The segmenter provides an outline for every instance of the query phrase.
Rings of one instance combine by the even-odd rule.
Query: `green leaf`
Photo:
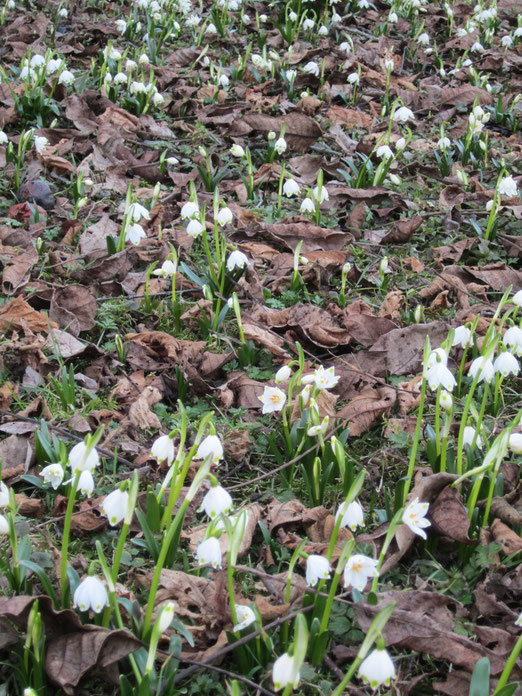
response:
[[[489,696],[490,688],[490,663],[488,657],[481,657],[476,663],[472,674],[469,691],[469,696]]]

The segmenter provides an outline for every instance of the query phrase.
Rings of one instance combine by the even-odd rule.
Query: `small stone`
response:
[[[51,191],[49,184],[43,180],[39,179],[34,181],[25,183],[21,185],[18,191],[18,196],[21,201],[34,201],[39,205],[46,210],[50,210],[54,207],[55,199]]]

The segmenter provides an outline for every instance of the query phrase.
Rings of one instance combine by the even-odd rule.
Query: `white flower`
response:
[[[370,5],[368,1],[369,0],[358,0],[358,7],[361,9],[368,9]]]
[[[315,207],[314,203],[312,199],[308,197],[306,197],[302,202],[300,206],[300,212],[303,213],[307,213],[313,212],[315,211]]]
[[[242,269],[249,265],[249,260],[247,256],[239,250],[234,250],[229,256],[227,260],[227,271],[231,272],[238,268]]]
[[[258,397],[263,404],[262,413],[264,414],[281,411],[286,401],[286,395],[283,391],[276,387],[271,387],[265,386],[264,391],[262,396]]]
[[[199,566],[210,564],[214,568],[222,568],[222,554],[219,541],[216,537],[210,537],[202,542],[197,546],[196,556]]]
[[[509,442],[508,446],[513,452],[518,454],[522,452],[522,433],[512,433],[509,438]]]
[[[348,527],[351,531],[355,531],[360,526],[364,526],[364,512],[362,507],[358,501],[354,501],[349,504],[343,512],[343,504],[338,510],[335,517],[336,522],[342,514],[341,527]]]
[[[327,186],[322,185],[321,187],[320,198],[320,204],[324,201],[328,201],[329,199],[329,193],[326,187]],[[319,188],[317,185],[313,190],[313,196],[316,201],[318,200],[319,194]]]
[[[78,482],[78,489],[82,495],[91,496],[95,486],[93,477],[91,471],[87,470],[83,470],[80,474]]]
[[[199,213],[199,206],[197,202],[189,201],[183,205],[181,209],[181,219],[191,219]]]
[[[314,371],[314,381],[317,388],[321,390],[326,389],[331,389],[336,386],[341,376],[335,376],[335,370],[333,366],[325,370],[324,366],[321,366]]]
[[[511,299],[514,304],[519,307],[522,307],[522,289],[518,291],[517,291]]]
[[[153,95],[152,99],[153,105],[157,107],[161,106],[164,103],[165,99],[161,93],[157,92]]]
[[[236,614],[238,622],[233,628],[233,631],[236,632],[240,631],[249,626],[256,621],[256,616],[254,611],[247,605],[237,604],[236,607]]]
[[[131,59],[127,59],[125,65],[125,69],[130,72],[134,71],[138,67],[136,62],[135,61]]]
[[[347,78],[347,82],[354,85],[358,85],[360,81],[360,77],[358,73],[357,72],[353,72],[349,74]]]
[[[409,108],[405,106],[401,106],[401,107],[397,109],[394,113],[393,118],[394,121],[399,121],[404,123],[411,119],[414,119],[414,114]]]
[[[500,195],[504,195],[508,197],[512,197],[516,196],[518,192],[517,185],[515,181],[511,175],[502,178],[498,185],[498,191]]]
[[[119,72],[114,76],[113,81],[115,85],[123,84],[127,82],[127,75],[123,72]]]
[[[459,345],[465,348],[469,346],[471,342],[472,335],[471,331],[467,326],[462,325],[455,328],[453,341],[452,345],[454,346]]]
[[[395,144],[397,151],[399,151],[405,148],[407,143],[405,138],[404,137],[400,137],[396,142]]]
[[[83,612],[87,611],[91,609],[96,613],[100,613],[109,603],[108,595],[104,584],[97,578],[93,576],[88,576],[79,584],[74,593],[73,598],[73,606]]]
[[[281,154],[286,151],[287,147],[287,145],[286,140],[282,137],[281,137],[275,142],[274,147],[275,151],[279,154]]]
[[[275,380],[276,384],[288,381],[291,375],[291,369],[288,365],[284,365],[275,373]]]
[[[298,16],[294,11],[291,11],[288,16],[288,17],[291,22],[295,22],[297,20]]]
[[[491,382],[495,374],[495,369],[493,363],[490,359],[483,356],[479,356],[470,365],[468,374],[474,379],[479,374],[478,383],[484,380],[489,383]]]
[[[453,399],[451,394],[447,391],[443,389],[440,393],[439,398],[439,405],[443,410],[448,411],[452,410],[453,404]]]
[[[50,483],[55,491],[59,486],[60,486],[64,478],[64,472],[63,468],[60,464],[56,463],[51,463],[45,467],[41,470],[40,474],[43,478],[45,484]]]
[[[362,592],[367,582],[369,577],[378,577],[379,575],[377,568],[378,561],[361,554],[357,554],[350,557],[347,562],[344,569],[344,587],[351,586]]]
[[[3,515],[0,514],[0,536],[3,536],[8,534],[9,530],[9,524],[7,518]]]
[[[300,193],[300,185],[293,179],[287,179],[283,186],[283,191],[287,197],[291,197]]]
[[[484,52],[484,48],[482,44],[478,41],[475,41],[471,47],[471,51],[474,52],[480,53]]]
[[[150,456],[160,463],[166,460],[169,465],[173,462],[175,455],[175,450],[173,440],[168,435],[164,435],[157,438],[154,442],[151,448]]]
[[[128,209],[128,218],[134,223],[139,222],[141,219],[150,220],[150,213],[146,207],[136,202],[131,203]]]
[[[394,664],[388,653],[385,649],[375,649],[365,658],[359,667],[358,675],[365,683],[369,683],[372,689],[376,689],[383,684],[390,685],[392,679],[396,678],[396,673]]]
[[[344,52],[348,54],[351,53],[352,49],[352,45],[348,42],[343,42],[339,45],[339,49]]]
[[[21,80],[26,80],[34,82],[36,80],[37,76],[34,70],[28,66],[26,64],[21,70],[19,76]]]
[[[203,511],[212,519],[213,519],[223,513],[227,514],[232,509],[232,498],[226,489],[218,485],[211,487],[204,497],[198,512]]]
[[[318,30],[318,35],[320,36],[324,36],[328,35],[328,30],[327,26],[323,25],[321,25]]]
[[[101,513],[106,516],[111,526],[115,526],[121,522],[125,517],[129,500],[129,495],[127,491],[122,491],[118,488],[106,496],[101,506]]]
[[[150,61],[148,55],[144,53],[140,55],[138,59],[138,63],[141,65],[149,64]]]
[[[393,152],[391,149],[388,145],[380,145],[376,150],[376,156],[382,159],[390,159],[394,157]]]
[[[513,44],[513,38],[509,35],[505,35],[501,38],[501,42],[500,42],[503,47],[511,47]]]
[[[510,352],[504,351],[498,355],[494,362],[494,368],[496,372],[501,374],[504,378],[511,374],[515,376],[518,375],[520,367],[517,360]]]
[[[429,503],[420,503],[417,496],[406,508],[402,517],[402,522],[408,526],[411,531],[424,539],[428,538],[424,529],[430,526],[431,522],[425,518],[429,508]]]
[[[319,76],[320,72],[319,66],[316,62],[312,61],[310,61],[303,67],[303,71],[309,74],[311,74],[317,77]]]
[[[440,150],[444,150],[450,147],[451,145],[451,140],[446,136],[440,138],[437,142],[437,146]]]
[[[216,26],[212,23],[210,23],[206,26],[205,31],[205,33],[210,35],[214,35],[217,34],[217,30]]]
[[[216,217],[218,222],[221,226],[224,226],[232,221],[234,216],[231,210],[227,207],[224,207],[219,210]]]
[[[325,416],[320,424],[310,427],[307,431],[307,435],[310,437],[318,437],[319,435],[324,436],[327,431],[329,423],[329,416]]]
[[[328,579],[330,576],[330,565],[328,559],[320,555],[314,554],[308,555],[306,566],[306,582],[307,586],[315,587],[319,580]]]
[[[73,475],[77,471],[89,471],[92,473],[99,463],[99,457],[95,448],[92,448],[87,457],[87,447],[84,442],[80,442],[71,449],[68,459],[68,463],[71,468]]]
[[[45,64],[45,57],[40,54],[34,54],[31,58],[30,62],[30,66],[33,68],[40,67]]]
[[[191,219],[187,226],[186,231],[188,235],[194,238],[197,238],[205,228],[203,224],[199,220],[195,219]]]
[[[388,16],[388,22],[393,23],[397,23],[398,21],[398,15],[394,12],[390,12]]]
[[[4,482],[0,482],[0,508],[3,508],[9,505],[9,489],[5,483]]]
[[[44,136],[34,136],[34,142],[35,148],[38,154],[42,154],[43,150],[49,145],[49,140]]]
[[[503,340],[504,346],[505,345],[513,352],[518,356],[522,356],[522,329],[517,326],[513,326],[505,331],[502,341]]]
[[[176,273],[176,266],[170,259],[166,259],[160,268],[153,271],[153,274],[159,277],[164,277],[162,278],[171,277]]]
[[[238,144],[233,144],[231,148],[230,149],[230,153],[234,156],[240,158],[244,156],[245,152],[243,148]]]
[[[220,86],[225,88],[229,86],[230,82],[230,81],[227,75],[223,74],[221,74],[218,79],[218,83]]]
[[[175,603],[173,602],[169,602],[163,606],[159,614],[158,625],[158,629],[160,633],[164,633],[170,626],[174,617]]]
[[[395,174],[390,172],[388,175],[389,181],[390,182],[395,185],[398,186],[401,184],[401,180],[400,177]]]
[[[198,460],[205,459],[210,456],[212,462],[217,465],[223,457],[223,447],[219,438],[215,435],[209,435],[201,442],[197,450],[196,456],[194,458]]]
[[[476,430],[471,426],[465,426],[463,433],[463,440],[462,442],[463,446],[467,445],[472,446],[474,440],[475,440],[476,446],[480,449],[482,449],[482,439],[480,435],[476,435],[476,441],[475,438]]]
[[[58,80],[59,84],[62,84],[66,86],[69,86],[73,84],[75,79],[74,75],[71,71],[67,70],[64,70],[60,75]]]
[[[293,682],[293,687],[296,689],[299,683],[300,675],[299,670],[294,677],[295,668],[294,663],[294,657],[292,657],[287,653],[283,653],[274,663],[272,671],[272,678],[275,691],[279,691],[289,684]]]
[[[0,144],[4,144],[8,142],[8,137],[4,131],[2,130],[0,130]]]
[[[127,24],[125,20],[121,19],[117,19],[115,22],[117,30],[121,33],[125,33],[127,26]]]
[[[451,372],[443,362],[436,362],[432,367],[428,369],[426,377],[428,384],[433,391],[437,389],[440,386],[444,387],[446,390],[451,392],[456,385],[456,380]]]
[[[135,224],[128,225],[125,234],[125,241],[130,241],[133,245],[138,246],[142,239],[146,237],[146,233],[142,226],[137,223],[133,223]]]
[[[314,28],[315,23],[313,19],[309,18],[308,18],[303,21],[302,26],[304,31],[308,31]]]
[[[386,59],[384,62],[384,66],[387,71],[393,71],[394,67],[394,63],[393,59]]]
[[[289,82],[292,83],[295,79],[297,75],[297,71],[293,69],[288,69],[290,70],[286,70],[286,76]]]

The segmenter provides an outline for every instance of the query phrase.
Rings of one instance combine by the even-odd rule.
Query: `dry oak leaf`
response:
[[[290,354],[284,349],[285,341],[274,332],[262,327],[249,320],[248,315],[243,318],[243,330],[245,339],[254,341],[268,349],[274,356],[282,358],[286,360],[290,358]]]
[[[495,519],[491,525],[491,531],[494,541],[502,545],[504,553],[508,555],[515,553],[517,553],[522,550],[522,539],[512,530],[506,525],[498,519]]]
[[[351,235],[336,229],[323,228],[301,216],[292,216],[279,223],[272,224],[262,222],[252,226],[246,233],[250,236],[261,234],[277,241],[293,251],[299,242],[303,242],[301,249],[303,255],[314,251],[342,249],[352,239]]]
[[[18,255],[13,257],[4,267],[2,274],[2,282],[4,293],[8,294],[12,293],[20,287],[28,282],[32,268],[37,262],[39,257],[35,247],[31,247],[21,251]]]
[[[455,541],[467,544],[474,543],[469,537],[468,533],[470,524],[467,512],[457,492],[449,486],[446,486],[431,504],[429,510],[429,516],[434,531]]]
[[[81,285],[69,285],[62,288],[56,288],[53,292],[49,314],[52,319],[56,320],[61,329],[67,328],[69,332],[77,337],[81,331],[86,331],[92,329],[95,325],[95,319],[97,311],[97,304],[96,299],[90,289]]]
[[[290,146],[302,151],[306,151],[313,142],[322,135],[321,129],[315,120],[304,114],[297,112],[292,112],[279,117],[275,117],[257,113],[245,114],[239,124],[243,130],[246,124],[250,130],[260,131],[264,133],[271,131],[280,132],[283,122],[285,125],[285,138]]]
[[[371,115],[354,108],[346,108],[335,105],[333,105],[326,114],[326,118],[328,118],[332,121],[337,123],[346,125],[349,127],[358,127],[370,130],[375,123],[375,119]]]
[[[335,347],[350,344],[351,336],[347,329],[339,325],[327,310],[308,303],[299,303],[281,310],[273,310],[263,313],[259,318],[265,322],[272,328],[293,328],[313,343],[322,347]]]
[[[454,263],[460,260],[464,252],[472,248],[477,241],[477,238],[464,238],[452,244],[437,247],[432,250],[434,260],[442,266],[444,266],[446,261],[450,261]]]
[[[380,241],[381,244],[400,244],[409,240],[411,236],[415,233],[422,223],[422,215],[414,215],[413,217],[399,220],[393,223]]]
[[[350,437],[357,437],[361,435],[369,429],[384,415],[389,412],[395,403],[397,397],[395,389],[387,386],[375,388],[367,388],[359,395],[355,397],[344,407],[338,412],[337,416],[345,420],[350,432]]]
[[[422,381],[422,376],[419,375],[408,381],[399,383],[398,388],[399,413],[401,416],[405,416],[420,404],[420,396]]]
[[[320,520],[325,519],[329,513],[323,506],[319,506],[309,509],[299,501],[294,499],[282,502],[275,499],[269,502],[264,511],[263,516],[264,521],[271,535],[273,535],[281,528],[288,529],[305,528]]]
[[[132,425],[140,429],[154,429],[161,430],[162,426],[158,417],[151,409],[152,406],[162,400],[162,393],[156,388],[151,386],[147,386],[135,401],[131,405],[129,411],[129,419]]]
[[[0,330],[4,331],[11,330],[21,330],[25,332],[28,330],[34,333],[48,333],[49,329],[49,325],[53,328],[57,328],[57,324],[48,318],[44,312],[39,312],[35,310],[24,300],[20,297],[17,297],[12,300],[4,304],[0,309]]]

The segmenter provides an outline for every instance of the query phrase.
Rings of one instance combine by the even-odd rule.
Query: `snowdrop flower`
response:
[[[204,511],[211,519],[213,519],[223,513],[228,514],[232,507],[232,498],[226,489],[225,489],[219,485],[211,487],[204,497],[198,512]]]
[[[58,83],[67,86],[69,86],[73,84],[75,79],[74,75],[71,71],[67,70],[63,70],[58,79]]]
[[[127,75],[123,72],[119,72],[114,76],[113,80],[113,84],[118,85],[123,84],[127,82]]]
[[[509,48],[513,46],[513,38],[509,35],[504,35],[501,39],[500,44],[504,47]]]
[[[504,351],[498,355],[493,364],[495,371],[505,378],[510,374],[515,376],[518,375],[520,367],[516,358],[508,351]]]
[[[328,28],[324,25],[323,25],[319,27],[318,31],[318,35],[320,36],[324,36],[328,35]]]
[[[279,154],[281,154],[286,151],[287,147],[287,145],[286,140],[282,137],[281,137],[275,142],[274,147],[275,151]]]
[[[441,386],[443,387],[448,391],[452,391],[456,384],[456,380],[451,372],[443,362],[436,362],[427,372],[426,379],[433,392]]]
[[[107,495],[103,502],[102,501],[101,510],[102,514],[106,516],[111,526],[117,526],[125,517],[129,501],[129,495],[127,491],[122,491],[118,488]]]
[[[516,28],[513,35],[515,38],[519,38],[522,37],[522,26],[520,26]]]
[[[393,23],[397,23],[398,21],[398,15],[394,12],[390,12],[390,13],[388,16],[388,22]]]
[[[476,441],[475,438],[476,430],[471,426],[465,426],[463,433],[463,446],[469,445],[471,448],[474,440],[476,445],[481,450],[483,445],[481,436],[479,435],[476,436]]]
[[[361,554],[357,554],[350,557],[347,562],[344,569],[344,587],[351,586],[362,592],[370,577],[378,577],[379,575],[377,568],[378,561]]]
[[[471,47],[471,51],[474,52],[480,53],[484,52],[484,48],[482,44],[478,41],[475,41]]]
[[[399,121],[404,123],[410,120],[410,119],[414,120],[414,114],[409,108],[405,106],[401,106],[401,107],[397,109],[394,113],[393,118],[394,121]]]
[[[290,70],[286,70],[286,76],[289,82],[292,83],[295,79],[297,75],[297,71],[293,69],[288,69]]]
[[[35,54],[31,57],[30,61],[30,65],[33,69],[34,68],[40,67],[46,64],[45,57],[40,54]]]
[[[314,76],[319,77],[320,71],[319,66],[316,62],[312,61],[310,61],[303,67],[303,71]]]
[[[498,191],[500,195],[504,195],[508,197],[515,197],[518,193],[517,184],[511,175],[503,177],[499,183],[498,187]]]
[[[247,605],[237,604],[236,607],[236,614],[238,622],[233,628],[233,632],[238,632],[251,625],[256,621],[256,616],[254,611]]]
[[[442,390],[439,396],[439,404],[442,409],[448,412],[452,409],[453,405],[453,399],[451,393],[445,390]]]
[[[315,587],[319,580],[327,579],[330,578],[330,565],[328,559],[320,555],[314,554],[308,555],[306,566],[306,582],[307,586]]]
[[[153,458],[159,463],[166,461],[169,465],[173,462],[175,455],[175,450],[173,440],[168,435],[164,435],[157,438],[154,442],[151,448],[150,455]]]
[[[401,184],[401,181],[400,177],[392,173],[390,173],[388,174],[389,182],[390,182],[395,185],[398,186]]]
[[[196,557],[199,566],[210,564],[214,569],[222,567],[222,554],[219,541],[216,537],[209,537],[209,538],[199,543],[196,552]]]
[[[429,508],[429,503],[420,503],[417,496],[406,508],[403,514],[402,522],[407,525],[412,532],[425,539],[428,538],[424,529],[430,526],[431,522],[425,518]]]
[[[438,363],[443,363],[441,364],[447,365],[447,355],[446,351],[442,348],[438,348],[431,351],[429,355],[426,364],[427,371],[428,370]]]
[[[249,265],[249,260],[247,256],[239,250],[234,250],[229,256],[227,260],[227,271],[232,272],[237,268],[242,269]]]
[[[389,146],[387,145],[380,145],[376,150],[376,156],[382,159],[389,159],[394,157],[393,152]]]
[[[288,17],[291,22],[295,22],[297,20],[298,16],[294,11],[291,11],[288,16]]]
[[[401,137],[396,141],[395,146],[397,150],[398,151],[403,150],[406,146],[406,139],[403,137]]]
[[[34,70],[28,66],[26,64],[21,70],[19,76],[21,80],[27,80],[33,82],[36,80],[37,76]]]
[[[44,136],[34,136],[34,142],[35,148],[38,154],[42,154],[44,150],[49,144],[49,140]]]
[[[298,195],[300,191],[300,187],[298,183],[293,179],[287,179],[283,186],[283,191],[287,197],[291,197],[294,195]]]
[[[329,193],[326,187],[327,186],[322,185],[321,189],[320,198],[320,204],[324,201],[328,201],[329,199]],[[313,194],[314,198],[317,202],[318,199],[319,193],[319,188],[317,185],[313,190]]]
[[[57,463],[51,463],[45,467],[41,470],[40,474],[43,478],[45,484],[51,484],[55,491],[61,484],[64,478],[65,473],[62,466]]]
[[[361,9],[368,9],[370,6],[368,0],[358,0],[358,7]]]
[[[123,34],[126,31],[127,25],[126,21],[122,19],[117,19],[115,23],[118,31]]]
[[[131,203],[128,209],[128,218],[134,222],[139,222],[141,219],[150,220],[150,214],[147,208],[140,204],[136,202]]]
[[[509,438],[508,446],[513,452],[518,454],[522,452],[522,433],[512,433]]]
[[[153,271],[154,275],[165,278],[174,276],[176,272],[176,266],[170,259],[166,259],[160,268]]]
[[[503,340],[503,344],[507,346],[509,350],[519,356],[522,356],[522,329],[517,326],[512,326],[504,333]]]
[[[144,53],[140,55],[138,59],[138,63],[141,65],[145,65],[150,63],[150,60],[147,54],[145,53]]]
[[[9,532],[9,524],[7,518],[3,515],[0,514],[0,536],[4,536],[8,534]]]
[[[205,33],[209,35],[213,35],[217,34],[217,30],[216,26],[212,23],[210,23],[206,26],[205,31]]]
[[[197,202],[191,201],[186,202],[181,209],[181,219],[191,219],[199,213],[199,206]]]
[[[87,470],[83,470],[80,474],[78,481],[78,489],[82,495],[85,495],[89,498],[92,494],[94,490],[95,485],[93,477],[91,471]]]
[[[289,365],[284,365],[276,372],[275,376],[275,380],[276,384],[288,381],[291,375],[291,369]]]
[[[137,69],[138,65],[135,61],[131,59],[127,59],[125,65],[125,69],[129,72],[131,72]]]
[[[384,62],[384,66],[387,72],[388,71],[393,71],[394,67],[394,63],[393,59],[386,59]]]
[[[222,226],[232,222],[234,216],[231,210],[227,207],[222,207],[217,214],[217,219],[218,223]]]
[[[518,291],[517,291],[511,299],[514,304],[519,307],[522,307],[522,289]]]
[[[97,578],[93,576],[88,576],[79,584],[74,593],[73,598],[73,606],[83,612],[87,611],[90,609],[96,613],[100,613],[103,609],[109,605],[108,595],[104,584]]]
[[[271,387],[265,386],[262,396],[258,397],[263,406],[262,413],[265,414],[281,411],[284,406],[286,399],[286,394],[280,389],[276,387]]]
[[[240,158],[244,156],[245,155],[245,151],[244,150],[241,146],[237,144],[233,144],[231,148],[230,149],[230,153],[234,156]]]
[[[417,42],[422,45],[426,45],[430,43],[430,38],[428,33],[424,32],[417,37]]]
[[[352,45],[348,42],[343,42],[339,45],[339,49],[344,52],[348,54],[351,53],[352,49]]]
[[[153,105],[157,107],[161,106],[164,102],[165,100],[164,96],[161,93],[157,92],[153,95],[152,99]]]
[[[283,653],[274,663],[272,671],[272,678],[275,691],[279,691],[285,687],[291,682],[294,671],[294,657],[292,657],[287,653]],[[299,683],[300,674],[298,670],[293,682],[293,687],[296,689]]]
[[[395,679],[396,675],[394,664],[388,652],[384,649],[375,649],[365,658],[359,667],[358,676],[362,679],[364,683],[369,683],[372,689],[376,689],[383,684],[389,686],[392,679]]]
[[[303,213],[312,213],[315,211],[315,207],[314,203],[312,199],[308,197],[306,197],[302,202],[300,206],[300,212]]]
[[[339,508],[335,516],[336,522],[342,514],[341,527],[348,527],[351,531],[355,531],[360,526],[364,526],[364,512],[362,507],[358,501],[354,501],[349,504],[343,512],[343,505]]]
[[[205,228],[203,224],[197,219],[192,219],[187,226],[186,231],[188,235],[194,238],[197,238]]]
[[[223,74],[221,74],[218,79],[218,85],[224,88],[229,87],[230,81],[227,75]]]
[[[0,145],[3,144],[7,143],[9,139],[5,132],[2,130],[0,130]]]
[[[489,383],[491,382],[495,374],[495,369],[493,363],[490,359],[483,356],[479,356],[470,365],[468,374],[474,379],[479,375],[478,384],[484,380]]]
[[[135,223],[128,226],[125,233],[125,240],[131,242],[133,245],[138,246],[142,239],[146,237],[146,233],[142,226],[136,223]]]
[[[5,483],[4,482],[0,482],[0,508],[3,508],[9,505],[9,489]]]
[[[309,18],[308,18],[303,21],[302,26],[304,31],[308,31],[314,28],[315,23],[313,19]]]
[[[78,471],[89,471],[92,473],[99,463],[99,457],[95,448],[92,448],[87,457],[87,447],[84,442],[80,442],[71,449],[68,459],[68,463],[74,475]]]
[[[347,82],[354,85],[358,85],[360,81],[360,77],[358,73],[357,72],[353,72],[349,74],[347,78]]]
[[[199,460],[208,458],[209,456],[212,463],[218,465],[220,460],[223,458],[223,447],[219,438],[215,435],[209,435],[201,442],[198,448],[194,459]]]
[[[68,12],[66,8],[61,8],[58,12],[58,16],[62,18],[66,18],[68,16]]]
[[[336,386],[340,378],[340,377],[335,375],[335,370],[333,366],[325,370],[325,369],[322,365],[314,371],[313,376],[314,382],[317,388],[321,390],[326,389],[331,389]]]
[[[467,326],[462,325],[455,328],[453,341],[451,345],[455,346],[459,345],[464,348],[468,347],[471,343],[472,335],[471,331]]]
[[[451,145],[451,140],[446,136],[440,138],[437,142],[437,146],[439,150],[444,150],[450,147]]]
[[[319,425],[314,425],[308,429],[307,434],[310,437],[316,437],[325,435],[327,431],[329,423],[329,416],[325,416],[322,421]]]

